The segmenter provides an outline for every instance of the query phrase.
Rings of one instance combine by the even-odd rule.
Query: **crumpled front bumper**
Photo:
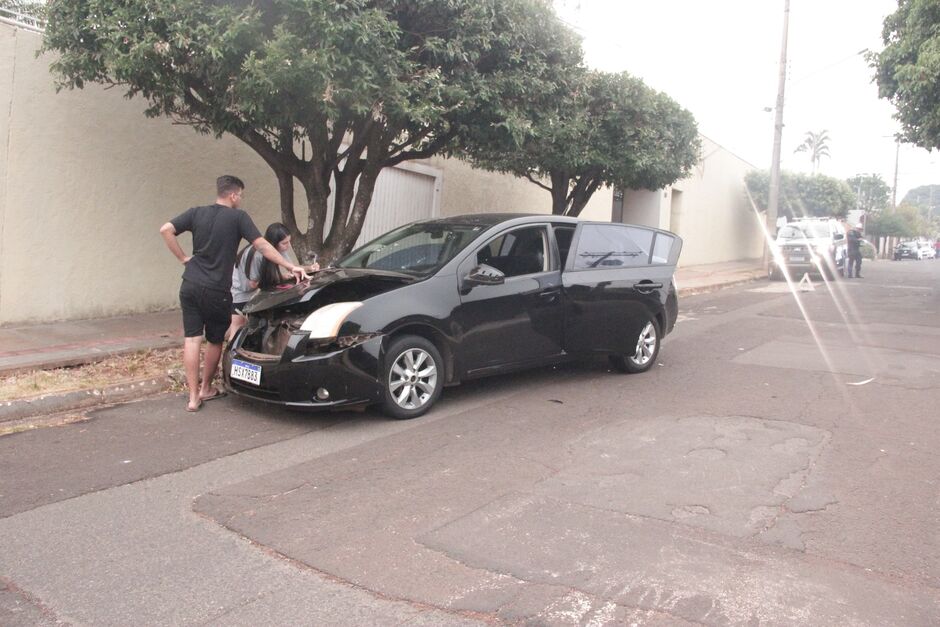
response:
[[[374,403],[380,400],[383,392],[380,376],[383,336],[378,336],[351,347],[323,353],[315,352],[308,353],[308,340],[306,332],[295,332],[281,356],[263,355],[243,350],[240,346],[245,335],[244,328],[236,337],[223,356],[223,375],[226,388],[234,394],[274,404],[314,409],[330,409]],[[233,359],[261,367],[261,382],[258,386],[231,377]],[[317,399],[317,390],[328,390],[329,398],[324,400]]]

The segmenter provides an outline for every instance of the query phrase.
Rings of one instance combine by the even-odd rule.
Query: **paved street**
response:
[[[940,261],[867,263],[862,278],[791,295],[784,284],[762,281],[682,300],[679,328],[664,343],[657,367],[643,376],[609,373],[605,362],[572,364],[449,388],[435,411],[417,421],[393,422],[374,412],[306,416],[225,398],[190,416],[180,396],[167,396],[93,412],[87,421],[0,437],[0,624],[265,624],[410,625],[522,623],[561,625],[789,624],[930,625],[940,618],[940,393]]]

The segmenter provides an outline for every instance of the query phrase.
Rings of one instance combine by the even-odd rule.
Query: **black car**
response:
[[[893,260],[910,259],[920,260],[922,256],[918,243],[913,241],[909,242],[904,242],[900,243],[895,247],[893,255]]]
[[[681,248],[681,239],[669,232],[632,225],[588,222],[551,215],[481,214],[418,222],[396,229],[352,252],[336,265],[289,289],[261,292],[245,309],[249,322],[234,338],[224,356],[225,385],[236,394],[284,405],[309,408],[335,408],[378,403],[394,418],[411,418],[423,414],[435,403],[444,387],[466,380],[593,354],[606,354],[619,371],[644,372],[655,363],[662,338],[673,329],[677,315],[677,296],[673,275]]]

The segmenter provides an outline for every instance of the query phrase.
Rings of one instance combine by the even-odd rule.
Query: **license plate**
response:
[[[230,373],[232,378],[247,382],[256,385],[260,385],[261,373],[262,367],[238,360],[233,360]]]
[[[805,262],[806,258],[802,256],[791,256],[789,261],[798,262]]]

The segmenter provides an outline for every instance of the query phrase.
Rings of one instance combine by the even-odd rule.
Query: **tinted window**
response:
[[[575,229],[570,227],[554,227],[554,234],[559,251],[561,268],[565,268]]]
[[[575,269],[605,268],[614,267],[631,267],[648,265],[650,261],[650,252],[654,232],[649,230],[623,226],[593,225],[584,225],[579,239],[577,253],[574,264]]]
[[[654,242],[652,257],[652,264],[665,264],[669,262],[670,254],[675,241],[674,237],[661,233],[657,233]]]
[[[477,265],[486,264],[499,270],[509,277],[536,273],[546,271],[548,262],[546,230],[542,227],[529,227],[511,231],[495,238],[477,252]]]

